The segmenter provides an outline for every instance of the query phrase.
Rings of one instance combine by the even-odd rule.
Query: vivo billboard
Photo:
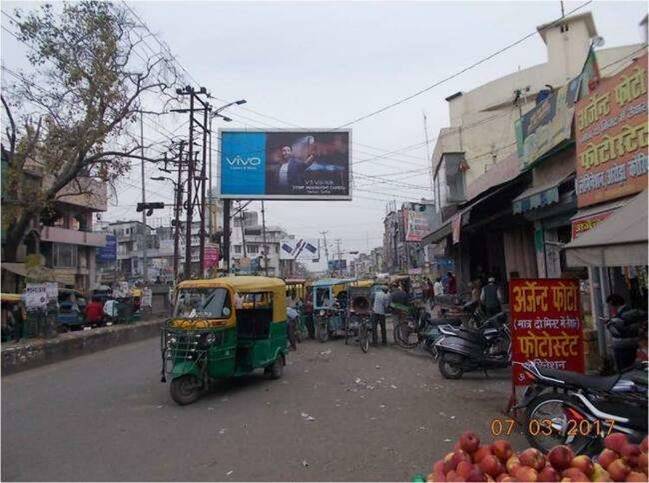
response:
[[[219,184],[221,197],[237,199],[302,199],[351,200],[351,174],[350,151],[351,131],[284,130],[249,131],[233,130],[220,130],[220,169]]]

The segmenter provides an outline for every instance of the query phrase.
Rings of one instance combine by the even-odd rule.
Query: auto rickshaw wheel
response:
[[[202,384],[196,376],[192,374],[186,374],[184,375],[173,379],[170,384],[170,391],[172,399],[179,405],[186,405],[195,402],[200,396],[202,389]]]
[[[282,377],[283,373],[284,360],[282,355],[279,355],[276,359],[271,365],[267,367],[265,371],[268,376],[272,379],[278,379]]]
[[[327,341],[329,337],[328,324],[326,321],[320,321],[317,326],[316,329],[316,335],[318,340],[323,343]]]

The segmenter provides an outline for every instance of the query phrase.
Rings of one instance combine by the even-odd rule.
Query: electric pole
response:
[[[327,241],[326,237],[327,231],[324,231],[319,233],[323,236],[323,240],[325,252],[325,257],[327,265],[327,271],[329,271],[329,257]]]
[[[142,209],[142,216],[143,229],[142,236],[142,249],[143,261],[142,266],[144,283],[148,282],[148,271],[147,248],[148,239],[147,226],[147,219],[146,210]],[[142,195],[142,203],[144,207],[146,205],[145,184],[144,150],[143,123],[143,111],[140,111],[140,118],[141,164],[141,173]]]
[[[265,214],[265,209],[264,202],[262,199],[261,203],[262,223],[262,231],[263,253],[265,275],[268,276],[268,268],[267,245],[266,233]]]
[[[181,228],[180,215],[182,209],[183,199],[182,175],[183,151],[185,140],[180,140],[178,160],[177,166],[178,172],[176,188],[176,199],[174,213],[174,280],[174,284],[176,284],[179,270],[179,253],[180,249],[179,245]]]

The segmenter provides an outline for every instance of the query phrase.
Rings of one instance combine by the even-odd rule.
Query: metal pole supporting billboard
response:
[[[262,223],[262,237],[263,245],[264,267],[264,271],[266,276],[268,276],[268,264],[267,249],[268,251],[267,244],[266,234],[265,213],[265,209],[264,202],[262,199],[261,203]]]
[[[230,217],[231,199],[223,199],[223,233],[222,254],[225,261],[224,264],[224,268],[226,269],[226,273],[229,273],[230,269]]]

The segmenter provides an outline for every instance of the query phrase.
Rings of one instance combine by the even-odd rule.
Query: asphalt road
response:
[[[302,480],[345,480],[396,481],[409,480],[417,472],[429,472],[434,460],[446,454],[463,430],[471,428],[487,440],[491,418],[498,418],[507,401],[509,386],[508,372],[493,373],[489,379],[476,372],[459,381],[444,381],[430,358],[392,346],[373,348],[366,355],[356,346],[345,346],[342,340],[321,343],[310,341],[300,345],[297,353],[291,353],[282,380],[270,381],[260,374],[223,383],[192,406],[179,407],[169,397],[168,384],[160,384],[160,356],[157,339],[151,339],[2,378],[2,480],[96,481],[101,480]],[[521,435],[511,438],[516,447],[524,447]]]

